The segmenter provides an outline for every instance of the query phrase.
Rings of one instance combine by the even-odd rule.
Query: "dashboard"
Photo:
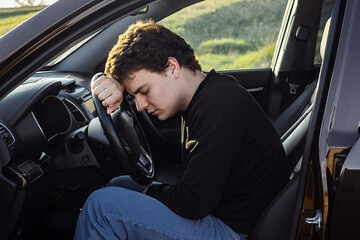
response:
[[[75,73],[44,71],[35,74],[18,86],[0,101],[0,188],[3,194],[0,199],[0,222],[6,220],[11,229],[16,229],[20,233],[27,228],[31,228],[33,224],[38,224],[42,221],[47,222],[49,217],[57,216],[58,212],[64,211],[76,220],[80,209],[87,197],[94,189],[98,188],[108,181],[110,176],[121,173],[122,169],[117,159],[112,158],[111,146],[104,134],[93,104],[90,89],[90,77]]]
[[[124,169],[119,163],[119,159],[115,158],[110,144],[104,133],[95,109],[90,90],[90,76],[74,73],[51,71],[43,71],[35,74],[17,87],[0,101],[0,135],[5,140],[9,153],[9,157],[0,158],[0,162],[5,176],[12,180],[20,190],[27,190],[38,184],[47,183],[49,188],[60,186],[65,189],[71,189],[83,186],[90,182],[92,178],[81,174],[90,172],[95,179],[99,173],[106,171],[114,171],[110,174],[121,174]],[[167,130],[169,122],[157,124],[158,120],[150,117],[146,112],[136,112],[142,126],[145,126],[148,136],[153,136],[153,148],[162,148],[161,142],[167,141],[167,135],[174,136],[173,132]],[[133,98],[127,95],[131,108],[135,109],[135,103]],[[175,127],[181,121],[174,117]],[[171,146],[178,146],[176,141]],[[167,131],[161,131],[162,127]],[[180,131],[175,130],[177,135]]]
[[[49,170],[55,170],[74,169],[85,166],[90,166],[99,168],[99,164],[93,153],[85,136],[89,124],[96,114],[92,100],[88,78],[81,75],[55,72],[39,72],[27,80],[0,101],[0,133],[8,148],[10,157],[0,160],[6,174],[22,188],[26,188],[43,175]]]

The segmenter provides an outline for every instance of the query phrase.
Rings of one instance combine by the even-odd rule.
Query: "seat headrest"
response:
[[[331,20],[331,16],[327,21],[324,28],[321,42],[320,49],[320,53],[321,59],[324,59],[324,57],[326,46],[329,30]]]

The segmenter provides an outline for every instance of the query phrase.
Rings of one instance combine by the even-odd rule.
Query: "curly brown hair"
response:
[[[168,58],[173,57],[176,59],[181,67],[185,67],[193,71],[200,70],[201,72],[201,67],[197,59],[191,46],[180,36],[163,26],[156,23],[152,20],[148,20],[144,21],[139,21],[131,25],[124,33],[120,35],[118,41],[111,50],[106,61],[105,70],[106,74],[120,82],[128,77],[135,72],[144,69],[154,72],[162,73],[168,66]]]

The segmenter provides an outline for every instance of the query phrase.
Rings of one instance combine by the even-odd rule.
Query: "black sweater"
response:
[[[181,113],[183,117],[182,131],[183,159],[186,167],[183,176],[177,184],[173,185],[162,184],[150,186],[147,190],[146,194],[159,200],[180,216],[192,219],[199,219],[211,214],[217,217],[230,226],[234,231],[249,234],[254,226],[261,213],[288,181],[290,171],[280,139],[263,111],[247,90],[240,86],[236,80],[230,77],[219,74],[212,70],[202,82],[198,88],[185,112]]]

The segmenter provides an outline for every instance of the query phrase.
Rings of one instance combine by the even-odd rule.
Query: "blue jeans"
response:
[[[171,240],[180,239],[194,239],[204,240],[209,239],[213,240],[217,239],[240,240],[244,239],[219,219],[211,215],[199,220],[192,220],[184,218],[176,214],[159,201],[141,193],[147,187],[136,184],[129,176],[121,176],[110,181],[107,187],[96,191],[91,194],[85,203],[79,217],[74,238],[76,240],[104,239],[108,240],[117,239]]]

